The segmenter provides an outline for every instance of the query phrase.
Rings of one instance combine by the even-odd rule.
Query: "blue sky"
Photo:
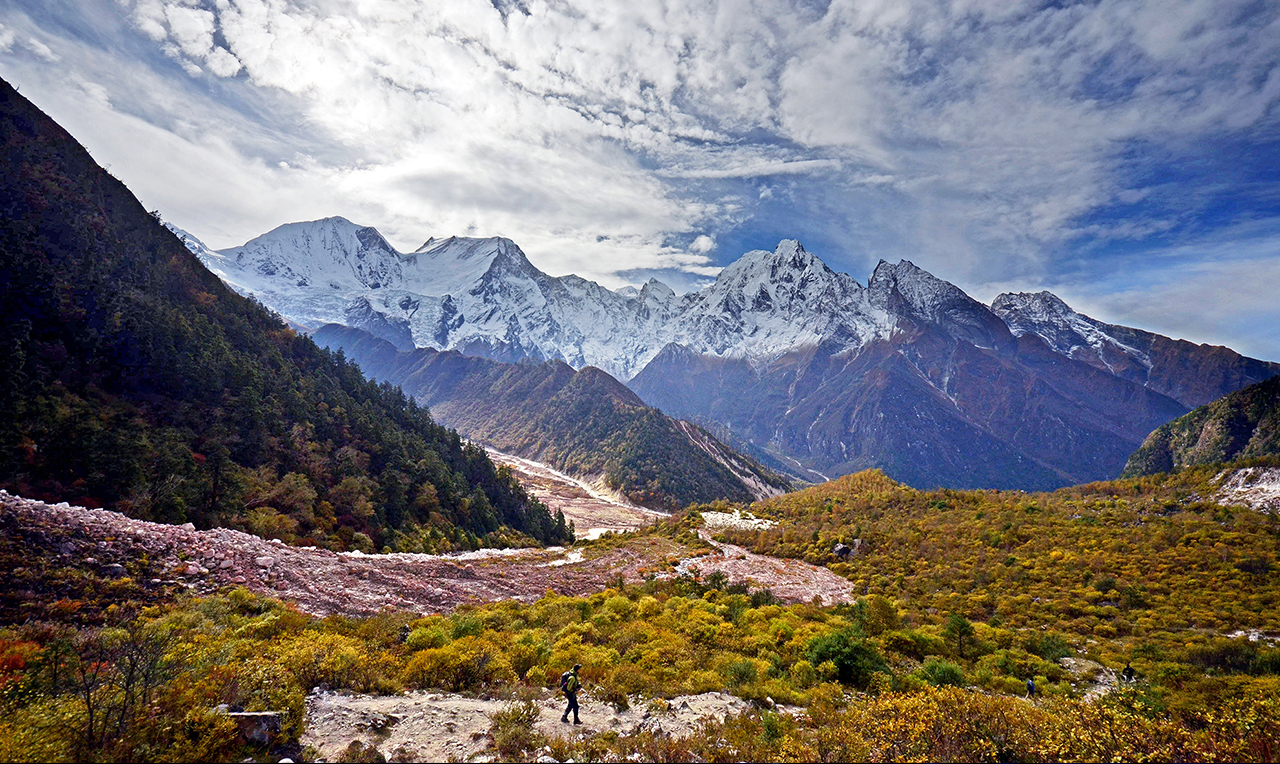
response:
[[[749,0],[669,3],[644,0],[410,2],[406,0],[12,0],[0,8],[0,74],[58,120],[151,207],[216,248],[239,244],[282,223],[334,215],[375,226],[401,249],[413,249],[431,235],[505,235],[517,241],[539,267],[555,275],[574,272],[614,287],[656,276],[681,289],[695,288],[744,252],[796,237],[834,268],[864,281],[878,260],[909,259],[986,301],[1002,291],[1052,290],[1085,314],[1280,361],[1280,3],[1209,0],[1069,3]]]

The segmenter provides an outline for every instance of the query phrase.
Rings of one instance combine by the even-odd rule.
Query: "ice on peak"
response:
[[[1002,293],[992,300],[991,309],[1004,320],[1018,337],[1031,331],[1046,337],[1046,332],[1051,329],[1055,332],[1066,330],[1079,334],[1081,340],[1096,330],[1089,319],[1073,310],[1062,299],[1046,290],[1034,293]],[[1061,341],[1050,341],[1055,345]]]
[[[655,278],[650,278],[636,294],[659,297],[664,299],[668,299],[675,296],[674,290],[663,282]]]
[[[1075,311],[1060,298],[1047,290],[1034,293],[1005,293],[997,296],[992,303],[992,311],[1002,319],[1016,337],[1031,334],[1038,336],[1057,352],[1075,358],[1096,357],[1106,369],[1114,370],[1115,354],[1127,356],[1150,368],[1151,362],[1148,354],[1122,341],[1112,334],[1108,325]]]
[[[1022,312],[1036,312],[1046,316],[1053,315],[1061,316],[1078,315],[1060,298],[1051,292],[1043,290],[1035,293],[1003,293],[997,296],[992,302],[992,308],[999,313],[1003,310],[1016,310]]]

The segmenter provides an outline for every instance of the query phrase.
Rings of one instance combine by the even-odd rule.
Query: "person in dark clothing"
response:
[[[1033,679],[1029,678],[1026,680],[1027,696],[1029,698],[1034,697],[1036,693],[1036,687]]]
[[[561,678],[561,689],[565,693],[568,703],[567,707],[562,717],[562,722],[568,723],[568,716],[571,710],[574,717],[573,724],[581,724],[579,717],[579,707],[576,695],[581,688],[581,683],[578,676],[581,664],[575,664],[571,671],[565,673]]]
[[[1136,676],[1136,672],[1128,662],[1122,672],[1122,676],[1125,683],[1134,683]]]

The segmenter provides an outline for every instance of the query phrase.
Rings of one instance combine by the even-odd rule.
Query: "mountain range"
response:
[[[746,503],[793,490],[789,481],[727,447],[699,426],[671,418],[644,404],[635,393],[606,373],[590,366],[575,370],[562,361],[514,364],[428,348],[402,351],[362,330],[328,323],[312,336],[319,345],[342,351],[372,378],[394,384],[428,407],[440,422],[479,442],[511,454],[541,461],[644,506],[668,510],[722,499]]]
[[[576,276],[553,277],[539,271],[510,239],[429,239],[414,252],[399,253],[375,230],[338,218],[284,225],[241,246],[215,252],[175,229],[207,266],[238,291],[253,296],[305,331],[331,322],[365,330],[402,350],[432,348],[508,362],[559,360],[578,370],[593,365],[627,384],[643,401],[669,415],[698,423],[740,450],[770,455],[810,480],[876,467],[910,485],[1039,489],[1115,477],[1150,431],[1206,402],[1280,373],[1280,364],[1247,358],[1225,347],[1195,344],[1084,317],[1049,292],[999,295],[989,307],[907,261],[879,263],[865,286],[849,275],[835,272],[796,241],[784,240],[772,251],[753,250],[725,268],[710,286],[682,296],[657,280],[614,291]]]

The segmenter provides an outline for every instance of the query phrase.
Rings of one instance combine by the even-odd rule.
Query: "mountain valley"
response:
[[[313,334],[316,343],[344,353],[374,379],[394,383],[431,410],[440,421],[476,441],[525,458],[542,461],[642,505],[667,510],[720,499],[744,502],[779,494],[791,489],[790,482],[722,444],[700,427],[670,418],[643,403],[635,393],[601,370],[589,366],[577,371],[560,361],[509,363],[428,348],[405,351],[362,331],[328,323]]]

